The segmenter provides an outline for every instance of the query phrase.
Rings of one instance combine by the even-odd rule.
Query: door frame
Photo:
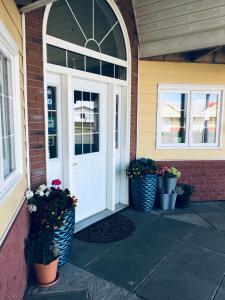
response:
[[[121,149],[125,149],[121,153],[121,169],[124,171],[121,175],[121,187],[120,194],[121,204],[128,205],[129,203],[129,190],[128,179],[125,170],[130,161],[130,144],[131,110],[131,75],[132,59],[130,41],[126,25],[121,13],[114,0],[106,0],[116,15],[122,30],[126,48],[127,58],[126,64],[127,72],[127,81],[102,76],[68,68],[47,63],[47,49],[48,37],[46,33],[47,23],[49,13],[52,4],[47,5],[45,11],[43,21],[42,40],[43,38],[43,54],[44,92],[47,88],[47,84],[46,77],[48,72],[56,73],[61,75],[62,83],[62,97],[66,96],[68,100],[68,108],[72,100],[70,96],[71,86],[71,78],[75,77],[93,80],[94,81],[107,83],[108,87],[108,111],[114,112],[115,106],[115,89],[116,85],[120,85],[122,90],[121,93],[121,114],[122,118],[121,123]],[[109,159],[107,166],[107,209],[114,211],[115,209],[115,165],[114,138],[110,142],[109,134],[108,137],[107,155]],[[71,150],[73,149],[72,140],[65,136],[63,140],[67,140],[70,149],[67,156],[63,155],[62,158],[63,162],[64,186],[71,187],[72,169],[69,165],[72,160]],[[48,178],[49,171],[48,160],[48,117],[46,104],[47,100],[46,93],[44,93],[45,101],[45,126],[46,158],[46,177]],[[114,134],[114,114],[108,114],[109,120],[108,129]],[[62,112],[62,123],[67,119],[72,120],[71,113],[73,112],[64,109]],[[68,170],[67,174],[64,170]],[[111,151],[111,156],[109,155]]]

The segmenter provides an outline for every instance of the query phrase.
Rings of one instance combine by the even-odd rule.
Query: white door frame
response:
[[[116,85],[120,85],[122,87],[121,108],[121,142],[122,140],[121,148],[125,150],[121,152],[121,169],[125,171],[121,175],[121,203],[128,206],[129,199],[128,179],[125,172],[126,168],[130,161],[130,129],[131,107],[131,67],[132,63],[131,58],[131,50],[129,37],[125,23],[121,13],[115,2],[112,0],[106,0],[111,7],[118,19],[122,30],[125,42],[127,57],[127,81],[111,78],[67,68],[47,63],[47,49],[48,37],[46,33],[47,23],[49,13],[52,3],[46,6],[43,22],[43,29],[42,33],[43,43],[44,79],[44,92],[47,88],[47,82],[46,80],[47,72],[61,74],[62,82],[62,99],[65,95],[69,101],[68,106],[69,107],[73,100],[71,97],[71,78],[76,77],[88,79],[100,82],[107,82],[108,86],[108,103],[110,107],[107,110],[112,112],[109,117],[110,123],[108,126],[114,137],[114,114],[113,114],[115,106],[115,89]],[[114,211],[115,209],[115,152],[110,156],[110,152],[114,152],[114,138],[108,141],[108,149],[107,154],[111,161],[112,162],[108,162],[107,171],[107,209]],[[72,185],[72,168],[70,162],[72,162],[73,156],[73,141],[66,135],[63,140],[68,143],[69,147],[67,155],[63,154],[63,162],[64,186],[70,188]],[[49,174],[48,155],[48,125],[47,102],[46,91],[45,94],[45,130],[46,152],[46,173],[47,179]],[[62,113],[63,117],[62,122],[68,120],[72,120],[72,110],[67,110]],[[68,122],[68,133],[73,129],[71,122]],[[67,170],[67,176],[65,171],[65,170]]]

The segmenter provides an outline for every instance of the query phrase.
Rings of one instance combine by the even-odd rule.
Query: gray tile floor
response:
[[[40,289],[33,285],[29,285],[24,299],[29,300],[49,300],[53,299],[58,300],[76,299],[81,300],[89,299],[97,300],[119,299],[180,300],[225,300],[225,203],[193,203],[190,208],[177,210],[168,212],[156,211],[146,214],[137,212],[131,209],[126,209],[121,212],[131,218],[137,227],[132,236],[119,242],[103,244],[89,243],[74,239],[71,262],[62,268],[60,274],[60,281],[53,287],[46,290]]]

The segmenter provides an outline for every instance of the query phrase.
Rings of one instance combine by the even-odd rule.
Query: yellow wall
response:
[[[21,104],[22,133],[23,157],[23,177],[9,196],[0,203],[0,244],[3,237],[9,228],[9,226],[14,218],[17,210],[20,205],[24,199],[24,193],[27,187],[26,166],[26,160],[25,137],[25,128],[24,93],[23,80],[24,76],[23,71],[23,54],[22,49],[23,45],[22,40],[22,22],[21,17],[13,0],[0,0],[0,21],[3,22],[8,31],[17,44],[18,46],[20,58],[20,82],[21,90],[20,88]]]
[[[138,110],[138,157],[146,156],[156,160],[184,160],[225,159],[225,150],[224,146],[225,134],[225,126],[223,122],[222,129],[223,134],[222,139],[221,149],[207,150],[178,149],[168,150],[164,149],[156,150],[157,102],[157,92],[158,84],[202,84],[225,85],[225,66],[222,65],[183,63],[161,62],[139,61],[139,87]]]

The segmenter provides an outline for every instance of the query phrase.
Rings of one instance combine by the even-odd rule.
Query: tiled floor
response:
[[[225,203],[214,203],[193,203],[189,209],[182,209],[171,212],[156,211],[146,214],[137,212],[131,209],[126,209],[121,212],[131,218],[136,226],[136,230],[132,236],[119,242],[103,244],[88,243],[78,240],[74,240],[70,264],[66,265],[62,270],[61,281],[54,287],[45,292],[31,285],[28,289],[26,299],[49,299],[64,300],[83,299],[104,300],[113,299],[124,299],[177,300],[225,300]],[[74,279],[77,275],[80,281]],[[71,276],[71,271],[75,277]],[[55,294],[56,298],[51,298]]]

